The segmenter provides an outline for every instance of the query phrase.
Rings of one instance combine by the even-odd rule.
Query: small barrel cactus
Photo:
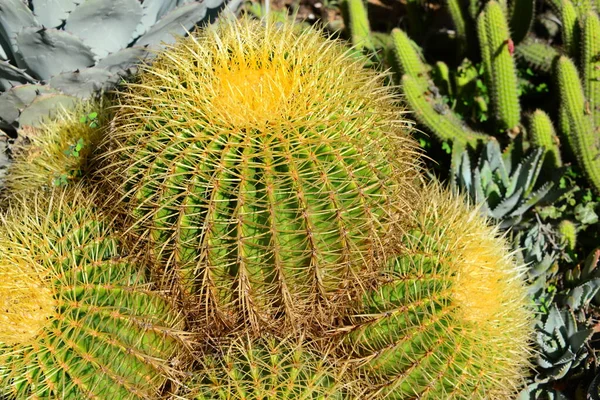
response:
[[[475,210],[465,206],[462,199],[435,187],[424,191],[424,200],[417,209],[413,226],[402,234],[396,257],[392,259],[379,287],[364,295],[358,312],[341,331],[343,347],[353,357],[360,375],[372,383],[374,395],[396,399],[507,399],[516,394],[529,363],[532,313],[528,306],[527,292],[522,279],[523,271],[514,265],[507,245]]]
[[[65,192],[56,190],[50,195],[41,193],[26,200],[14,201],[3,218],[0,239],[0,392],[21,399],[39,398],[72,399],[140,399],[157,398],[177,364],[184,361],[183,344],[178,334],[183,325],[182,319],[162,295],[154,291],[136,257],[126,253],[111,225],[112,221],[96,208],[97,198],[83,196],[79,187]]]
[[[309,345],[294,338],[281,339],[265,338],[253,341],[243,337],[211,354],[205,355],[201,360],[200,366],[194,374],[199,378],[191,385],[191,394],[185,397],[196,400],[215,400],[220,399],[239,400],[260,399],[264,400],[297,399],[338,399],[359,398],[354,394],[350,397],[350,382],[342,381],[343,368],[339,368],[329,364],[322,353],[318,353]]]
[[[384,76],[366,69],[347,48],[311,29],[297,34],[292,25],[245,20],[223,23],[180,41],[142,70],[137,82],[125,85],[111,131],[107,181],[121,191],[139,226],[153,244],[154,255],[166,268],[167,277],[173,270],[187,292],[199,294],[204,315],[229,326],[242,323],[256,328],[287,320],[293,326],[312,320],[308,316],[331,315],[320,311],[338,303],[331,300],[369,266],[381,250],[391,219],[414,197],[417,163],[413,142],[405,132],[406,124],[397,118],[401,111],[391,90],[383,85]]]

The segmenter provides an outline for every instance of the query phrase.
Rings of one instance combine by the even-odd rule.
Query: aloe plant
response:
[[[79,1],[67,0],[37,0],[26,3],[20,0],[0,0],[0,90],[5,92],[0,97],[0,129],[13,130],[23,125],[34,125],[60,108],[73,106],[76,98],[88,98],[95,92],[111,88],[120,81],[121,77],[134,70],[137,63],[153,57],[153,50],[161,49],[164,43],[172,43],[177,35],[184,35],[196,25],[206,23],[217,8],[222,8],[225,0],[196,1],[184,0],[94,0]],[[239,3],[235,0],[227,6],[233,7]]]

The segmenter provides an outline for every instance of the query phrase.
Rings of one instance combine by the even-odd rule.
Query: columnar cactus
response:
[[[230,325],[247,324],[257,329],[284,321],[293,322],[290,327],[309,322],[324,307],[334,306],[330,299],[365,271],[380,251],[395,209],[403,207],[415,191],[413,181],[416,164],[412,140],[405,134],[405,124],[398,121],[399,109],[390,90],[382,85],[383,76],[367,69],[338,43],[326,40],[313,30],[297,34],[291,26],[245,20],[237,23],[224,22],[214,30],[204,30],[194,37],[181,41],[156,59],[152,67],[144,67],[136,83],[128,84],[121,95],[110,143],[113,149],[108,181],[115,183],[153,245],[153,254],[165,267],[167,277],[173,272],[186,293],[197,293],[205,316]]]
[[[180,315],[160,293],[154,291],[147,279],[144,267],[134,254],[128,254],[109,218],[96,207],[97,200],[92,196],[84,196],[78,187],[66,192],[40,193],[26,200],[14,201],[2,220],[0,235],[0,378],[0,392],[19,398],[57,398],[146,399],[158,396],[175,366],[184,361],[181,342],[176,333],[184,326]]]
[[[522,281],[523,270],[515,266],[506,242],[498,237],[495,229],[487,226],[476,210],[465,206],[462,199],[434,187],[424,191],[423,201],[418,207],[413,226],[400,237],[400,248],[382,278],[382,285],[364,296],[357,314],[341,329],[344,346],[357,364],[359,374],[374,384],[374,395],[396,399],[507,399],[516,394],[530,355],[528,348],[532,330],[526,289]]]
[[[549,116],[543,111],[538,109],[534,111],[530,118],[529,134],[532,145],[538,148],[544,148],[545,152],[544,165],[549,168],[556,168],[562,166],[558,139],[551,120]]]

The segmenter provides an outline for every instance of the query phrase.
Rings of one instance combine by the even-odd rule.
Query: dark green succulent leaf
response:
[[[493,209],[491,211],[490,215],[494,218],[501,219],[508,215],[515,207],[519,202],[523,191],[520,187],[511,197],[505,198]]]
[[[583,307],[587,307],[592,300],[597,294],[600,289],[600,278],[596,278],[585,282],[571,289],[567,289],[563,292],[561,292],[557,298],[557,303],[562,306],[566,306],[576,311]]]
[[[93,93],[108,89],[116,84],[120,76],[111,73],[105,69],[93,67],[73,72],[66,72],[53,77],[49,82],[49,86],[60,90],[66,94],[85,99],[89,98]]]
[[[9,63],[5,61],[0,61],[0,78],[13,82],[16,84],[34,83],[36,80],[28,74],[23,70],[15,67]]]
[[[148,46],[151,48],[160,48],[162,43],[170,44],[174,43],[176,35],[184,35],[206,16],[207,8],[205,4],[196,2],[183,5],[171,11],[135,42],[136,46]]]
[[[2,39],[2,45],[4,46],[10,43],[11,49],[4,47],[7,57],[13,59],[17,49],[16,37],[19,32],[26,28],[33,27],[40,27],[40,25],[31,11],[22,0],[0,0],[0,36]]]
[[[569,400],[560,391],[556,389],[550,384],[536,382],[527,386],[527,388],[520,392],[516,400]]]
[[[591,337],[595,331],[592,329],[584,329],[586,330],[579,331],[569,337],[568,342],[569,340],[569,345],[574,352],[578,352],[583,346]]]
[[[82,42],[90,48],[100,58],[126,47],[133,40],[136,27],[142,18],[142,8],[138,0],[86,0],[77,7],[69,16],[66,22],[65,29],[80,38]]]
[[[588,388],[587,393],[587,399],[585,400],[600,400],[600,373],[598,373],[591,382]]]
[[[523,214],[528,210],[537,204],[543,201],[547,195],[554,187],[554,182],[546,182],[531,196],[526,199],[522,204],[509,215],[510,217],[515,216],[519,216]]]
[[[30,126],[39,127],[41,122],[54,116],[59,109],[64,108],[70,108],[79,100],[75,97],[63,94],[45,94],[36,97],[34,101],[22,111],[19,120],[19,126]]]
[[[6,124],[13,124],[19,117],[21,110],[25,109],[28,105],[32,103],[36,97],[42,94],[57,93],[57,91],[45,85],[22,85],[20,86],[16,86],[5,92],[0,95],[0,120]]]
[[[140,36],[147,32],[162,16],[166,14],[179,5],[179,0],[145,0],[142,5],[142,9],[143,15],[136,29],[136,36]]]
[[[594,277],[600,277],[600,261],[600,247],[596,247],[586,258],[582,272],[582,278],[587,279]]]
[[[134,46],[129,48],[123,49],[115,53],[111,54],[99,61],[96,65],[96,67],[105,69],[114,74],[123,74],[129,71],[132,72],[135,70],[137,64],[152,56],[146,48]]]
[[[78,38],[67,32],[54,29],[27,28],[17,35],[18,46],[24,62],[29,70],[38,77],[43,80],[47,80],[54,76],[64,72],[73,71],[86,68],[95,65],[94,53],[83,43]]]
[[[525,190],[523,192],[524,196],[528,196],[533,190],[541,169],[542,163],[542,158],[544,154],[544,148],[536,148],[526,157],[522,163],[522,167],[517,175],[517,185]]]
[[[47,28],[55,28],[62,24],[63,22],[81,1],[71,0],[31,0],[33,7],[33,12],[40,24]]]

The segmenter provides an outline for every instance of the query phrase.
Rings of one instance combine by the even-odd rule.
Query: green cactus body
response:
[[[596,192],[600,193],[600,145],[598,136],[594,130],[593,117],[590,112],[586,109],[586,103],[583,88],[575,65],[572,60],[562,55],[557,62],[557,78],[559,85],[561,102],[560,106],[569,122],[569,132],[568,140],[571,148],[575,155],[580,166],[583,170],[590,183]]]
[[[423,62],[422,57],[416,49],[416,45],[413,43],[405,32],[397,28],[393,29],[391,34],[393,43],[394,65],[397,70],[398,76],[402,76],[403,74],[407,74],[414,78],[420,85],[426,88],[429,84],[429,66]]]
[[[573,4],[570,0],[562,0],[562,6],[560,12],[560,16],[562,24],[562,35],[563,45],[568,55],[572,57],[576,57],[578,53],[580,40],[579,42],[580,31],[578,23],[577,12]]]
[[[228,325],[247,324],[257,329],[272,327],[296,327],[318,314],[313,308],[338,306],[331,299],[345,286],[353,283],[379,252],[396,204],[399,209],[411,197],[416,160],[412,142],[398,118],[399,109],[389,89],[382,85],[384,76],[364,68],[342,45],[325,39],[314,29],[295,34],[293,26],[245,20],[238,22],[223,22],[216,31],[207,30],[172,47],[139,75],[140,84],[130,84],[122,94],[110,145],[115,147],[108,181],[116,184],[133,211],[140,232],[146,233],[153,244],[154,257],[165,265],[167,278],[174,273],[187,294],[197,294],[203,314],[213,321]]]
[[[535,0],[512,0],[510,8],[510,19],[509,23],[511,32],[512,39],[515,45],[519,44],[523,40],[524,40],[531,28],[534,19],[535,9]]]
[[[283,340],[267,338],[256,341],[245,339],[238,339],[228,346],[218,349],[216,354],[210,354],[202,358],[196,374],[198,380],[191,384],[191,394],[187,397],[196,400],[225,399],[234,400],[325,399],[348,399],[348,382],[339,383],[339,371],[327,364],[326,357],[312,351],[308,346],[299,344],[297,340],[289,338]]]
[[[426,96],[426,92],[415,78],[406,74],[402,78],[402,87],[408,104],[418,120],[432,131],[440,141],[459,142],[463,144],[469,144],[476,147],[478,141],[490,139],[487,135],[473,131],[466,126],[453,111],[440,101],[437,104],[433,98]]]
[[[576,226],[572,221],[568,220],[564,220],[559,223],[558,227],[558,231],[564,244],[569,251],[573,251],[575,248],[577,236]]]
[[[548,73],[552,72],[552,64],[556,58],[561,54],[553,47],[542,41],[529,37],[519,44],[515,49],[516,56],[535,69]]]
[[[437,189],[425,191],[426,197],[417,214],[414,227],[401,237],[402,247],[382,281],[382,286],[364,296],[363,307],[343,330],[344,343],[350,353],[355,356],[359,373],[374,384],[375,398],[407,399],[503,399],[514,398],[528,364],[531,314],[525,287],[519,275],[521,271],[512,263],[508,246],[484,220],[463,204],[463,200]]]
[[[456,32],[456,39],[458,43],[457,48],[457,52],[459,55],[463,55],[468,47],[467,28],[467,23],[464,15],[465,11],[463,5],[459,0],[446,0],[446,5],[453,22]]]
[[[435,65],[433,71],[434,81],[437,86],[447,95],[452,96],[453,90],[451,79],[450,70],[447,64],[442,61],[438,61]]]
[[[370,34],[371,32],[366,7],[362,0],[345,0],[345,6],[347,10],[349,23],[349,29],[352,43],[354,47],[360,50],[372,47]]]
[[[556,168],[562,166],[562,160],[561,160],[558,140],[550,117],[543,111],[538,109],[534,111],[530,118],[530,127],[529,131],[531,143],[535,147],[544,147],[546,152],[544,162],[546,168]]]
[[[20,399],[31,398],[81,399],[88,398],[111,399],[144,399],[157,397],[171,374],[171,365],[181,353],[182,348],[175,334],[182,326],[182,320],[162,295],[153,291],[135,257],[125,254],[119,238],[110,228],[111,222],[96,209],[94,197],[85,198],[78,190],[66,193],[42,194],[20,201],[9,209],[0,234],[0,295],[2,325],[0,329],[0,385],[5,392]]]
[[[581,67],[583,71],[583,84],[585,97],[588,102],[588,108],[592,113],[594,121],[594,127],[597,133],[600,132],[600,20],[598,16],[595,12],[589,11],[585,18],[582,35],[582,50]]]
[[[478,30],[484,66],[487,70],[486,74],[491,92],[492,104],[500,129],[511,130],[518,129],[520,121],[520,107],[518,95],[517,75],[514,60],[509,49],[510,36],[506,22],[505,15],[500,4],[495,1],[489,1],[479,17],[478,22]]]

